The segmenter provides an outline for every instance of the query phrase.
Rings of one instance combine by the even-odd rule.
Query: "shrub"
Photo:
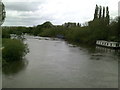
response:
[[[2,38],[10,38],[10,35],[7,30],[2,30]]]
[[[21,60],[23,56],[27,55],[25,54],[29,52],[28,51],[27,45],[22,42],[22,41],[14,39],[3,39],[3,45],[4,49],[2,51],[2,58],[6,60],[7,61],[17,60]]]

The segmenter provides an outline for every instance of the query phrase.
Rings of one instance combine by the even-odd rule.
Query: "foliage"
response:
[[[25,33],[38,36],[49,37],[57,37],[59,35],[65,36],[64,37],[65,40],[75,42],[82,43],[95,44],[96,40],[105,40],[114,41],[118,41],[119,35],[120,37],[120,32],[118,28],[119,28],[118,25],[120,21],[118,21],[119,19],[113,21],[108,25],[107,26],[107,21],[103,18],[100,19],[98,18],[91,21],[87,23],[89,23],[88,26],[78,27],[79,26],[73,27],[57,26],[52,25],[50,22],[46,22],[42,24],[35,27],[18,27],[18,30],[17,28],[17,27],[13,27],[6,29],[8,28],[4,29],[9,33],[13,33],[18,35],[18,31],[21,33]]]
[[[22,41],[14,39],[3,39],[3,43],[2,41],[4,49],[2,51],[3,59],[7,61],[10,61],[21,60],[24,55],[25,57],[25,54],[29,52],[28,51],[27,45],[22,42]]]
[[[77,44],[79,43],[84,44],[95,44],[96,40],[101,40],[116,41],[120,42],[120,17],[115,18],[110,24],[109,8],[107,7],[103,7],[103,11],[102,11],[102,7],[100,5],[100,9],[96,4],[95,14],[94,15],[94,20],[88,22],[88,25],[84,26],[80,26],[82,25],[78,23],[78,25],[73,27],[67,27],[63,25],[60,26],[56,25],[56,26],[52,24],[52,23],[48,21],[40,25],[39,25],[32,27],[3,27],[2,30],[2,38],[10,38],[10,34],[15,34],[18,36],[20,36],[27,33],[28,34],[37,36],[50,37],[54,37],[63,36],[65,40],[66,40],[73,43]],[[2,51],[3,57],[2,59],[3,65],[10,61],[14,61],[21,60],[23,56],[25,56],[26,53],[28,53],[28,49],[27,45],[22,42],[22,41],[14,39],[3,39],[3,41],[2,41],[4,49]],[[105,9],[106,11],[106,17],[105,14]],[[103,12],[103,15],[102,13]]]
[[[101,5],[99,8],[97,4],[96,6],[94,15],[94,19],[91,21],[87,22],[87,25],[85,26],[80,26],[82,25],[78,23],[78,25],[74,25],[74,27],[66,27],[64,24],[60,26],[54,25],[52,23],[48,21],[40,25],[39,25],[32,27],[4,27],[4,28],[8,34],[12,34],[21,35],[26,33],[29,34],[37,36],[50,37],[54,37],[63,36],[65,40],[75,42],[80,43],[95,44],[96,40],[101,40],[116,41],[120,41],[120,16],[116,21],[112,21],[110,24],[109,8],[107,7],[105,8],[104,6],[102,9]],[[3,34],[4,37],[8,37],[7,36],[6,32],[5,35]],[[69,22],[68,24],[74,24]],[[106,12],[106,16],[105,14]]]
[[[10,35],[8,31],[6,30],[2,30],[2,38],[10,38]]]
[[[98,12],[99,8],[98,5],[96,5],[94,17],[94,19],[97,19],[98,17]]]

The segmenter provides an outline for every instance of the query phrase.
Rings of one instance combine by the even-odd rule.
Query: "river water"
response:
[[[11,64],[3,69],[2,80],[3,78],[3,85],[2,83],[3,88],[117,88],[118,86],[118,51],[101,47],[95,47],[91,46],[89,47],[82,45],[78,47],[67,43],[66,41],[58,39],[46,38],[30,36],[25,36],[26,38],[25,42],[27,43],[30,51],[25,57],[24,60],[19,61],[11,63]]]

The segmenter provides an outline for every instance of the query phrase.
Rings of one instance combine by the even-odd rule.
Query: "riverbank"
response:
[[[30,54],[29,52],[25,57],[26,58],[25,62],[21,61],[18,63],[21,64],[16,66],[17,62],[12,64],[11,68],[5,68],[7,69],[3,75],[3,88],[117,88],[118,86],[118,63],[117,59],[118,57],[113,50],[113,52],[111,52],[106,50],[102,50],[98,48],[96,49],[91,49],[75,46],[77,47],[72,46],[64,40],[56,39],[49,38],[47,39],[40,37],[41,39],[37,37],[31,36],[27,36],[25,42],[27,43],[30,50]],[[102,56],[93,56],[93,51],[91,50],[94,50],[94,54],[101,53],[102,53]],[[26,63],[27,60],[27,65]]]
[[[23,57],[28,53],[28,49],[27,44],[24,44],[23,41],[17,39],[3,38],[2,41],[2,48],[3,46],[2,53],[2,65],[3,67],[10,62],[13,62],[18,60],[22,60]]]
[[[3,27],[3,35],[1,36],[9,37],[9,34],[12,34],[21,35],[26,33],[32,35],[46,37],[57,37],[65,39],[65,40],[70,42],[81,43],[91,45],[95,45],[97,40],[99,40],[114,41],[118,42],[120,41],[119,39],[120,33],[119,28],[116,26],[119,26],[120,20],[119,16],[118,18],[117,16],[117,21],[114,21],[114,20],[108,25],[105,23],[107,22],[102,19],[96,19],[88,22],[88,25],[82,26],[73,26],[69,27],[62,25],[57,25],[59,26],[54,25],[50,22],[49,21],[44,23],[40,25],[38,25],[34,27]]]

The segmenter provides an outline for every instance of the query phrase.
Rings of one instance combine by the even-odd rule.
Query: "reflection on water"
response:
[[[96,46],[96,51],[101,52],[110,53],[114,53],[116,50],[115,49],[107,48],[99,46]]]
[[[26,36],[27,39],[24,41],[28,44],[30,51],[31,52],[26,55],[26,59],[30,62],[26,64],[26,61],[24,60],[20,62],[15,62],[10,64],[10,65],[3,69],[3,87],[6,88],[117,88],[118,86],[118,63],[117,61],[119,57],[119,52],[115,51],[106,50],[106,48],[91,46],[80,45],[79,47],[74,45],[71,45],[66,42],[62,40],[57,39],[45,38],[40,37]]]
[[[105,53],[111,53],[117,55],[119,58],[120,56],[120,49],[116,49],[108,48],[97,46],[96,47],[96,52]]]
[[[79,47],[81,51],[83,51],[88,52],[86,53],[90,56],[89,60],[100,60],[104,59],[105,60],[109,59],[112,60],[116,60],[116,61],[120,60],[120,49],[116,49],[103,47],[95,45],[91,46],[87,45],[79,44]]]
[[[19,61],[8,62],[2,69],[3,74],[7,75],[10,76],[8,75],[13,75],[18,74],[18,73],[26,68],[28,64],[28,61],[26,60],[17,60]]]
[[[113,60],[119,60],[120,58],[120,49],[116,49],[108,48],[97,46],[96,47],[96,52],[101,53],[101,55],[105,55],[109,57],[114,58]]]

